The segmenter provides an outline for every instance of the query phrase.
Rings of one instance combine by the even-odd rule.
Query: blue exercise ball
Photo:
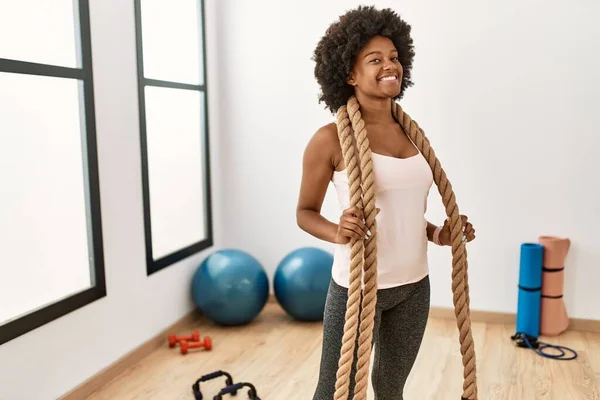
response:
[[[246,324],[250,322],[262,311],[269,297],[269,283],[267,275],[262,265],[252,256],[246,252],[235,249],[223,249],[215,252],[208,256],[195,271],[192,283],[192,294],[193,300],[197,306],[206,316],[217,324],[229,326]]]
[[[326,299],[331,277],[331,272],[333,264],[333,255],[321,249],[312,247],[304,247],[293,251],[284,257],[277,267],[274,278],[274,293],[277,300],[284,310],[295,319],[301,321],[321,321],[323,317]]]

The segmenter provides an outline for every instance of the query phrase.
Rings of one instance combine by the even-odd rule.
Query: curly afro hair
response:
[[[312,60],[316,62],[314,70],[315,76],[321,88],[319,103],[324,102],[327,108],[336,113],[339,108],[347,103],[348,99],[354,94],[354,89],[347,81],[358,53],[369,41],[373,36],[383,36],[389,38],[394,44],[398,52],[399,61],[403,68],[403,75],[400,92],[396,99],[401,99],[406,88],[413,85],[411,78],[411,71],[414,55],[413,41],[410,35],[411,27],[390,8],[379,10],[372,6],[360,6],[343,15],[329,27],[315,49]]]

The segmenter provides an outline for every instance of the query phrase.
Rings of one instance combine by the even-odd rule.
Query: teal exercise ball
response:
[[[279,305],[293,318],[300,321],[319,321],[323,319],[324,309],[331,277],[333,262],[333,255],[321,249],[313,247],[304,247],[295,250],[286,255],[277,266],[274,277],[274,293]]]
[[[247,324],[257,317],[266,305],[269,295],[269,282],[266,272],[258,260],[248,253],[237,249],[225,249],[214,252],[203,261],[194,273],[192,283],[192,298],[199,310],[215,323],[226,326],[242,325]]]

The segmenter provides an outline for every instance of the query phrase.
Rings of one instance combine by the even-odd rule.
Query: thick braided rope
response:
[[[364,244],[362,240],[352,239],[350,243],[350,273],[348,297],[346,308],[344,331],[338,367],[334,400],[348,400],[349,393],[350,375],[354,357],[360,304],[362,268],[362,263],[364,251]],[[337,119],[338,135],[348,176],[350,189],[350,205],[362,209],[362,196],[360,184],[360,173],[347,110],[344,105],[338,110]]]
[[[355,393],[354,398],[360,400],[366,399],[368,384],[370,360],[372,344],[375,311],[377,299],[377,234],[375,192],[375,186],[371,152],[364,121],[361,115],[357,99],[353,95],[347,103],[349,114],[359,153],[364,209],[363,209],[366,225],[371,234],[365,241],[364,260],[363,270],[364,274],[364,284],[360,323],[360,328]]]
[[[477,400],[476,367],[474,344],[471,331],[470,314],[469,309],[470,305],[467,267],[467,254],[463,239],[462,223],[452,186],[449,181],[427,138],[416,122],[411,119],[409,115],[404,112],[399,104],[393,102],[393,115],[421,152],[430,166],[437,186],[450,221],[452,250],[452,283],[453,299],[459,332],[459,338],[463,364],[464,368],[463,399]]]

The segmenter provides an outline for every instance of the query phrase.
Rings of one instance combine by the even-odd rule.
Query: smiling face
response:
[[[389,38],[381,36],[376,36],[371,39],[362,49],[357,56],[354,66],[349,78],[348,83],[354,87],[356,94],[372,98],[385,99],[393,98],[399,94],[401,89],[402,71],[402,67],[398,58],[398,53],[393,43]]]

